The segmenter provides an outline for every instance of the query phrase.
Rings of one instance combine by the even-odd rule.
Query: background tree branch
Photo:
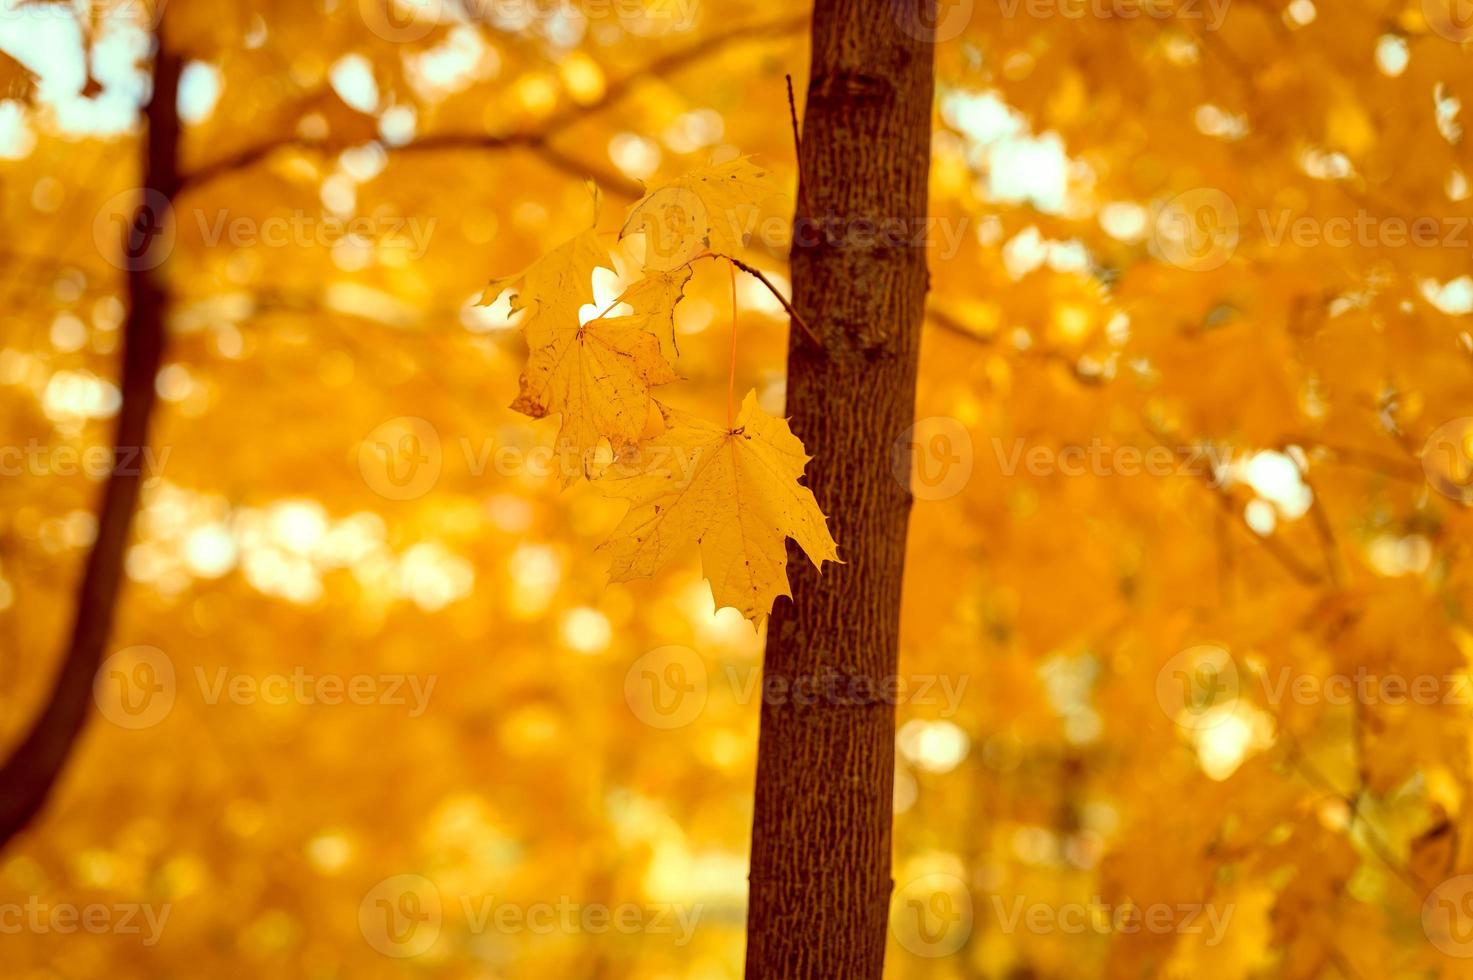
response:
[[[152,96],[144,113],[147,133],[142,146],[143,199],[127,234],[126,253],[131,267],[127,277],[129,308],[123,327],[121,395],[114,440],[114,467],[103,490],[95,539],[84,568],[69,645],[48,698],[26,734],[0,769],[0,848],[16,836],[43,808],[86,723],[95,677],[112,629],[123,572],[125,554],[139,493],[141,468],[116,466],[124,451],[145,447],[156,398],[155,381],[163,355],[168,295],[159,268],[142,268],[160,216],[154,212],[160,202],[171,201],[179,189],[177,92],[184,59],[170,50],[160,30],[152,70]]]

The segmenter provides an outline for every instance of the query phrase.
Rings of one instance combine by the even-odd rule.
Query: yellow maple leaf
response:
[[[580,325],[575,311],[572,318],[536,318],[525,330],[531,353],[521,380],[521,391],[512,408],[534,418],[562,414],[556,449],[566,464],[562,477],[565,487],[580,475],[590,476],[594,454],[602,438],[607,438],[615,454],[623,451],[641,439],[654,406],[650,387],[679,379],[661,352],[658,338],[647,329],[650,316],[598,317]],[[570,461],[576,453],[577,466]]]
[[[666,272],[680,267],[706,252],[733,256],[742,248],[760,204],[782,191],[775,174],[756,165],[746,156],[725,163],[693,170],[647,193],[629,212],[619,237],[642,231],[646,237],[645,269]]]
[[[674,332],[674,311],[692,275],[692,270],[687,266],[668,271],[650,271],[645,277],[628,287],[620,297],[619,302],[629,305],[635,315],[650,315],[650,329],[658,335],[663,348],[669,339],[669,356],[678,356],[679,351]]]
[[[613,264],[607,250],[598,239],[596,232],[590,227],[542,256],[521,272],[491,280],[477,304],[488,307],[507,289],[514,289],[510,305],[511,312],[534,309],[523,329],[540,319],[571,320],[576,324],[579,308],[595,302],[592,279],[594,269],[601,266],[612,269]]]
[[[753,391],[746,396],[736,426],[731,429],[668,410],[666,433],[640,448],[636,459],[620,459],[596,485],[607,495],[628,500],[631,507],[604,546],[612,554],[611,582],[649,577],[691,545],[699,545],[705,576],[710,580],[717,607],[732,606],[756,624],[766,617],[778,595],[791,595],[786,570],[786,538],[792,537],[819,569],[824,561],[839,561],[836,546],[812,492],[798,481],[809,458],[785,421],[762,412]]]

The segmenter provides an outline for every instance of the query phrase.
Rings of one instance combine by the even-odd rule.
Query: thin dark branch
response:
[[[1326,571],[1332,584],[1337,588],[1341,588],[1345,585],[1346,577],[1343,558],[1337,539],[1322,498],[1306,470],[1301,470],[1301,478],[1311,493],[1310,515],[1324,553]]]
[[[1245,515],[1232,496],[1216,479],[1211,471],[1197,473],[1203,485],[1210,490],[1224,513],[1240,526],[1289,572],[1301,584],[1311,587],[1319,587],[1325,585],[1324,578],[1302,561],[1277,537],[1257,533],[1248,523]],[[1160,445],[1173,449],[1171,441],[1151,424],[1143,420],[1143,428]]]
[[[1331,454],[1337,462],[1347,466],[1369,470],[1397,480],[1419,484],[1424,482],[1425,476],[1420,466],[1413,462],[1369,450],[1322,442],[1309,435],[1291,435],[1284,438],[1284,444],[1297,444],[1309,449],[1321,449]]]
[[[800,328],[813,344],[821,349],[825,346],[820,338],[805,320],[762,271],[738,259],[728,256],[723,256],[735,266],[753,276],[764,285],[781,304],[791,318]]]
[[[794,142],[795,152],[801,156],[801,134],[797,114],[793,84],[791,74],[785,74],[785,79],[788,102],[790,113],[790,119]]]
[[[1311,569],[1278,538],[1271,535],[1261,535],[1248,524],[1247,520],[1230,495],[1219,488],[1212,488],[1220,506],[1225,513],[1236,518],[1236,522],[1273,557],[1300,583],[1309,587],[1320,587],[1325,584],[1323,577]]]
[[[601,171],[550,146],[550,140],[579,122],[615,104],[644,80],[668,76],[734,44],[757,38],[784,35],[801,29],[807,22],[807,14],[762,23],[739,26],[655,59],[643,68],[609,84],[600,97],[586,105],[570,107],[552,115],[538,131],[503,134],[471,133],[434,133],[389,150],[396,153],[447,150],[483,150],[527,149],[562,171],[596,179],[602,187],[634,199],[644,194],[641,185],[611,171]],[[255,165],[281,149],[310,147],[321,145],[292,136],[270,140],[212,162],[182,177],[182,186],[193,189],[219,177]]]
[[[737,44],[754,39],[785,36],[805,29],[810,21],[807,11],[774,20],[737,26],[656,58],[639,70],[609,83],[600,97],[585,106],[568,108],[551,116],[544,130],[544,135],[560,132],[587,117],[621,100],[639,84],[651,78],[664,78]]]
[[[555,168],[579,179],[594,179],[601,187],[625,197],[636,198],[645,193],[641,185],[614,171],[577,159],[547,143],[541,134],[524,133],[499,136],[480,134],[445,133],[430,135],[416,141],[388,149],[397,154],[443,151],[525,149]],[[246,170],[281,150],[292,149],[304,150],[324,146],[320,143],[294,138],[283,138],[266,142],[212,162],[186,176],[182,185],[192,190],[228,174]]]
[[[265,160],[280,150],[288,148],[309,148],[320,144],[296,137],[281,137],[248,147],[234,154],[220,158],[189,173],[181,175],[181,189],[193,189],[208,183],[226,174],[245,170]]]
[[[1101,387],[1109,380],[1105,375],[1087,373],[1080,369],[1078,360],[1061,351],[1046,347],[1014,348],[1020,356],[1029,356],[1064,367],[1077,383],[1089,387]],[[996,346],[997,336],[982,335],[971,330],[963,323],[947,312],[933,306],[927,308],[927,317],[933,325],[952,335],[980,345]]]
[[[950,314],[934,306],[928,306],[926,314],[931,323],[946,332],[965,340],[985,346],[996,346],[996,335],[986,335],[980,334],[970,329],[961,321]]]
[[[785,79],[794,147],[796,169],[798,176],[798,202],[802,217],[806,219],[811,218],[812,212],[807,200],[805,182],[803,178],[802,161],[802,142],[791,73],[786,75]]]
[[[115,465],[103,489],[95,540],[88,555],[78,593],[69,643],[59,671],[46,700],[29,729],[0,768],[0,847],[11,840],[43,809],[77,743],[89,716],[96,675],[110,637],[123,578],[124,557],[140,490],[140,471],[135,467]],[[159,202],[143,199],[127,234],[127,256],[135,260],[127,275],[129,306],[124,326],[120,386],[122,397],[114,435],[115,461],[146,446],[156,394],[156,378],[165,347],[165,321],[169,298],[165,278],[146,261],[160,215],[153,212]],[[145,111],[147,136],[144,142],[143,186],[167,204],[178,192],[177,159],[179,123],[175,102],[184,59],[167,45],[161,31],[152,70],[152,97]]]
[[[581,180],[593,180],[601,190],[610,192],[631,200],[637,200],[645,195],[645,188],[639,183],[612,169],[588,163],[565,153],[546,143],[532,147],[532,151],[546,163],[566,174]]]
[[[1344,802],[1351,813],[1352,823],[1359,819],[1362,838],[1373,855],[1416,896],[1424,894],[1428,886],[1397,858],[1393,850],[1380,833],[1360,812],[1358,797],[1362,789],[1349,794],[1336,787],[1334,783],[1310,758],[1301,745],[1297,736],[1285,725],[1281,717],[1277,720],[1279,737],[1285,744],[1284,752],[1293,766],[1311,782],[1327,793]]]

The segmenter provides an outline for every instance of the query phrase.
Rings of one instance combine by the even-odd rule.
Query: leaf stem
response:
[[[813,344],[821,349],[825,347],[821,339],[806,321],[796,310],[789,301],[766,276],[763,272],[739,259],[708,251],[695,256],[691,259],[690,263],[706,258],[725,258],[731,265],[748,273],[761,282],[778,301],[793,321],[805,334]]]
[[[741,269],[751,275],[763,284],[779,302],[793,321],[806,335],[813,344],[821,349],[825,347],[823,342],[811,327],[777,288],[760,270],[737,259],[728,257],[728,261],[734,266]]]
[[[728,257],[732,294],[732,322],[727,407],[727,423],[728,431],[734,431],[734,398],[737,352],[738,306],[736,280],[736,269],[739,264],[737,260]]]

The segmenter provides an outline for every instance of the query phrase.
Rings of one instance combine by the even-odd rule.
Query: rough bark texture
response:
[[[43,807],[88,718],[94,679],[111,631],[129,534],[138,496],[141,466],[115,468],[103,489],[96,539],[88,556],[78,594],[69,646],[49,697],[32,726],[0,770],[0,847],[12,839]],[[161,34],[152,74],[153,90],[145,115],[147,133],[142,186],[154,193],[144,195],[127,243],[129,310],[124,326],[123,357],[120,380],[122,398],[113,443],[119,449],[144,448],[156,396],[155,379],[162,359],[167,299],[159,270],[142,268],[154,234],[167,216],[157,213],[162,202],[172,201],[179,187],[177,92],[182,60],[168,51]]]
[[[806,476],[829,520],[846,565],[828,567],[821,577],[789,543],[793,602],[778,601],[769,624],[764,683],[811,684],[819,698],[764,697],[761,719],[752,846],[746,975],[750,980],[879,980],[882,974],[891,887],[891,827],[894,766],[894,705],[852,682],[860,679],[875,693],[897,673],[899,608],[910,493],[891,469],[892,448],[912,423],[919,340],[928,281],[924,250],[915,244],[925,227],[933,78],[933,47],[917,27],[932,23],[933,0],[817,0],[813,15],[811,67],[800,151],[800,191],[791,261],[795,309],[823,338],[821,351],[796,328],[790,331],[787,402],[792,428],[814,455]],[[906,229],[902,241],[884,240],[897,221]]]

